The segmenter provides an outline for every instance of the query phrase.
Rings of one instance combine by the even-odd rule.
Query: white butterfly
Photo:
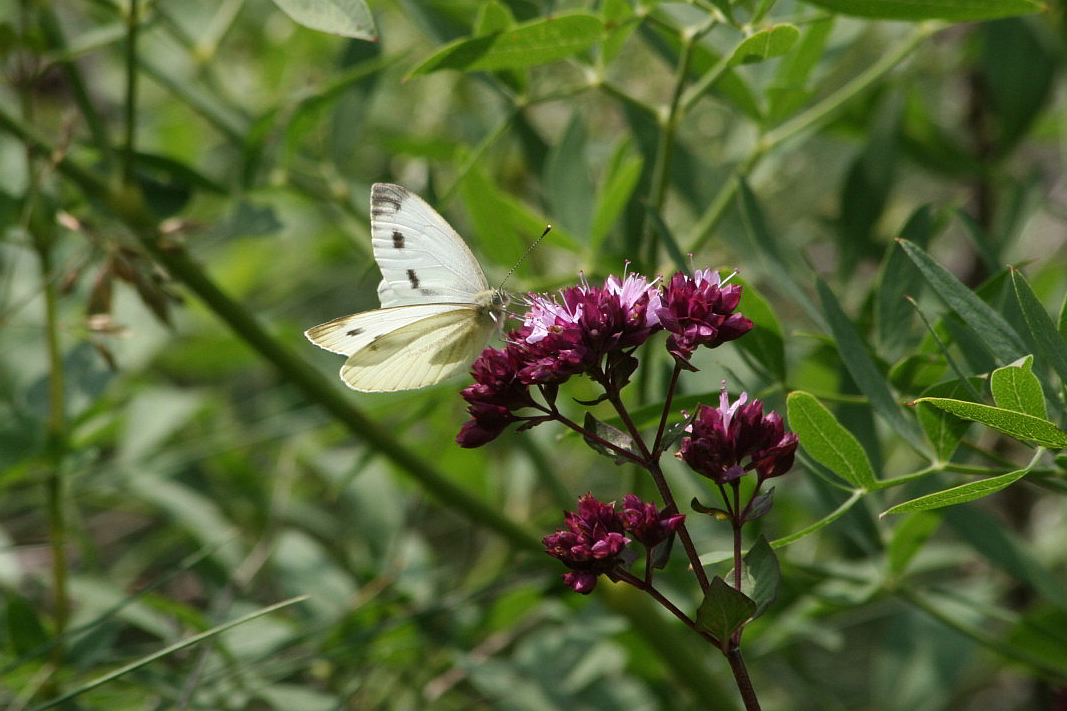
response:
[[[422,199],[399,185],[378,183],[372,186],[370,206],[373,253],[383,277],[378,289],[381,309],[342,317],[306,330],[307,339],[326,350],[348,356],[339,374],[351,389],[370,392],[396,391],[426,387],[465,370],[480,353],[503,318],[507,298],[502,291],[491,289],[477,261],[458,233]]]

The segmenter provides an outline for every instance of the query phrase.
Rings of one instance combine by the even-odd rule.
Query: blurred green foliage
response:
[[[649,484],[554,430],[509,433],[483,450],[460,450],[452,441],[465,416],[457,382],[399,395],[355,395],[336,381],[339,359],[305,342],[307,326],[377,305],[368,233],[368,186],[398,181],[428,199],[462,232],[496,283],[550,222],[552,233],[517,269],[510,290],[547,290],[629,269],[655,275],[694,265],[742,271],[753,334],[703,357],[677,409],[715,401],[722,377],[786,413],[806,451],[757,528],[778,546],[783,578],[777,601],[746,632],[746,658],[765,709],[1046,709],[1067,681],[1065,462],[1033,442],[1055,449],[1066,411],[1064,7],[1019,0],[828,1],[410,0],[371,3],[378,43],[300,27],[300,3],[259,0],[19,0],[0,6],[0,705],[11,709],[66,708],[340,709],[739,709],[725,663],[632,591],[603,583],[591,599],[572,595],[536,542],[586,490],[607,501],[631,490],[653,499]],[[880,517],[890,506],[978,481],[997,495],[957,506]],[[644,360],[631,405],[655,413],[670,361]],[[721,567],[730,533],[690,511],[690,528],[711,567]],[[665,570],[664,590],[691,614],[701,602],[685,569]],[[701,495],[704,484],[665,461],[680,502]],[[349,35],[371,30],[357,1],[332,4],[356,12]],[[1051,439],[1028,438],[1024,416],[1047,422]],[[308,598],[258,616],[265,607],[304,594]],[[580,382],[566,396],[590,397]]]

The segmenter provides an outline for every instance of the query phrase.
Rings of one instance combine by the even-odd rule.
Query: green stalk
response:
[[[67,532],[64,503],[65,485],[62,469],[66,442],[66,428],[64,394],[64,375],[59,333],[57,296],[52,271],[53,226],[50,215],[42,217],[36,210],[40,176],[36,162],[36,147],[33,141],[23,138],[28,179],[22,223],[29,233],[40,264],[45,310],[46,351],[49,367],[47,435],[44,480],[52,569],[54,639],[62,638],[68,626],[70,605],[66,551]],[[38,66],[31,66],[29,57],[24,54],[22,75],[27,83],[19,87],[22,116],[30,124],[33,120],[32,86],[37,77]],[[19,8],[20,31],[23,36],[29,36],[31,3],[23,0]],[[62,667],[65,655],[64,645],[58,644],[53,648],[52,663],[57,669]],[[55,691],[54,678],[45,689]]]
[[[57,63],[64,73],[70,85],[75,101],[88,128],[93,141],[105,162],[110,163],[115,160],[105,124],[93,105],[84,79],[75,62],[67,55],[68,45],[53,11],[49,4],[41,3],[38,7],[39,26],[50,48],[61,57]]]
[[[140,18],[139,9],[139,0],[129,0],[129,10],[126,18],[127,24],[127,34],[125,48],[126,70],[125,131],[123,157],[123,179],[128,184],[132,184],[134,176],[136,151],[136,116],[138,67],[137,60],[136,44]]]
[[[50,236],[34,229],[34,243],[38,251],[45,304],[47,351],[50,372],[49,383],[49,401],[46,493],[49,524],[49,539],[52,557],[52,575],[54,603],[54,636],[59,639],[65,634],[68,625],[70,604],[68,585],[68,569],[66,553],[67,529],[65,515],[65,482],[62,471],[66,439],[66,428],[64,394],[64,374],[61,348],[59,340],[58,302],[52,268]],[[57,644],[53,650],[52,661],[57,668],[62,665],[65,645]]]
[[[695,46],[701,37],[714,26],[714,17],[684,38],[684,42],[675,72],[675,79],[671,98],[661,122],[651,177],[649,203],[657,212],[661,212],[665,201],[670,165],[677,129],[684,112],[682,98]],[[658,261],[659,241],[654,230],[649,230],[642,227],[641,232],[648,241],[647,266],[653,270]]]

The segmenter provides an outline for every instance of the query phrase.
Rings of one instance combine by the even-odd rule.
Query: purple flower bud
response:
[[[730,483],[749,471],[755,470],[761,481],[784,474],[792,467],[797,443],[796,434],[785,432],[781,418],[775,411],[763,416],[763,404],[758,400],[748,401],[747,393],[743,393],[731,404],[724,384],[719,409],[701,405],[681,444],[681,450],[678,456],[697,472],[720,484]]]
[[[716,347],[727,341],[738,338],[752,328],[752,322],[739,313],[733,313],[739,302],[742,290],[740,285],[723,286],[718,271],[708,270],[695,270],[692,276],[679,272],[675,273],[666,287],[657,311],[657,317],[661,326],[671,334],[667,340],[667,348],[679,363],[689,366],[689,356],[700,346]]]
[[[623,508],[620,516],[625,530],[631,534],[633,538],[647,547],[651,549],[671,536],[684,521],[685,515],[676,513],[669,513],[667,508],[660,512],[654,504],[644,502],[634,494],[627,494],[624,498]]]
[[[616,511],[614,502],[600,502],[590,494],[585,494],[578,501],[578,512],[565,512],[565,529],[543,537],[542,542],[547,553],[559,559],[574,572],[564,575],[565,582],[577,592],[587,594],[593,590],[598,575],[608,573],[623,563],[623,553],[630,540],[625,536],[622,520]]]

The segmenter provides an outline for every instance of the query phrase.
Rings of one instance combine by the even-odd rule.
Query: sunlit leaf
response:
[[[604,25],[599,17],[585,12],[557,15],[520,24],[508,30],[477,37],[458,40],[440,49],[410,71],[407,78],[414,77],[445,69],[452,69],[467,72],[525,68],[564,59],[585,50],[604,37]]]
[[[1006,487],[1020,479],[1028,473],[1030,469],[1023,469],[1002,475],[971,482],[913,499],[892,507],[884,512],[883,515],[923,511],[964,503],[988,496]]]
[[[790,429],[796,433],[801,446],[817,461],[857,488],[871,488],[875,483],[874,473],[867,455],[859,441],[813,396],[800,390],[789,394],[787,401],[787,415]]]
[[[377,40],[377,33],[371,12],[364,0],[273,0],[278,6],[297,23],[314,30],[358,39]]]
[[[800,35],[799,30],[792,24],[781,24],[757,32],[743,40],[733,51],[728,62],[731,67],[739,65],[759,62],[785,54],[791,49]]]
[[[915,401],[929,403],[962,418],[982,423],[1022,441],[1027,441],[1051,448],[1060,449],[1067,447],[1067,434],[1047,420],[1014,411],[982,404],[945,398],[927,397]]]

